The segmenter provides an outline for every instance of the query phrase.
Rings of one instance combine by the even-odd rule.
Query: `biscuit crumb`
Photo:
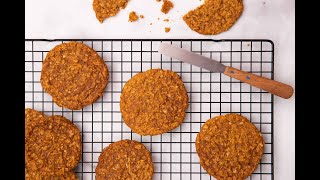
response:
[[[139,20],[138,19],[138,17],[136,13],[134,12],[136,11],[131,11],[133,12],[130,12],[129,16],[129,20],[127,21],[132,22]]]
[[[161,10],[163,13],[167,14],[171,8],[175,7],[174,6],[172,2],[168,0],[164,0],[163,3]]]
[[[144,16],[145,15],[140,15],[140,19],[141,17],[143,20]]]
[[[169,22],[169,19],[165,19],[162,21]]]
[[[152,25],[152,23],[149,24]]]
[[[170,27],[166,27],[165,30],[166,34],[167,33],[172,29]]]
[[[161,0],[156,0],[157,2],[161,2]]]

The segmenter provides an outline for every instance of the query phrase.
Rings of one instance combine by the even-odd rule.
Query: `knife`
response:
[[[273,80],[243,71],[229,66],[226,66],[217,61],[194,53],[178,47],[171,45],[172,44],[161,43],[158,52],[165,55],[182,61],[208,70],[212,72],[222,73],[230,77],[240,80],[240,81],[251,85],[283,98],[287,99],[291,97],[293,93],[293,88],[286,84]]]

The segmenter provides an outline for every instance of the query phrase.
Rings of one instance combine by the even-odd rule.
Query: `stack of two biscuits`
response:
[[[56,115],[54,116],[48,117],[37,111],[30,109],[25,109],[25,153],[26,179],[31,180],[56,179],[77,180],[76,174],[72,171],[77,165],[80,159],[81,153],[81,144],[80,133],[77,127],[64,117]]]

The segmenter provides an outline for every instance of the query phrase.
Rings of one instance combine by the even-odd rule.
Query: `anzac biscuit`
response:
[[[183,18],[184,20],[191,29],[201,34],[207,35],[211,35],[218,34],[222,32],[227,31],[235,23],[242,13],[243,9],[243,5],[242,0],[205,0],[204,4],[200,6],[194,10],[189,11]]]
[[[39,173],[35,172],[30,172],[32,173],[27,172],[25,176],[25,180],[78,180],[78,179],[75,173],[71,171],[64,174],[65,175],[53,176],[41,176]]]
[[[132,140],[122,140],[111,144],[103,150],[99,157],[99,161],[96,170],[96,180],[106,180],[104,179],[113,180],[118,180],[122,179],[131,180],[151,180],[154,171],[152,159],[151,155],[148,149],[142,144],[136,141]]]
[[[32,173],[36,172],[40,176],[54,176],[63,175],[67,172],[75,168],[80,160],[81,150],[81,144],[80,133],[77,127],[71,122],[65,118],[61,116],[56,115],[54,116],[48,117],[44,120],[36,124],[34,124],[29,128],[27,137],[25,140],[25,158],[26,168],[28,173]]]
[[[158,135],[169,131],[179,126],[183,121],[186,114],[186,110],[188,106],[188,96],[185,87],[178,74],[169,70],[152,69],[145,72],[139,73],[130,79],[124,86],[120,99],[120,110],[125,123],[136,133],[143,135]]]
[[[224,116],[218,116],[207,121],[202,127],[196,138],[196,150],[199,157],[201,166],[212,176],[213,176],[219,180],[233,179],[234,180],[242,180],[252,174],[257,167],[259,163],[263,153],[264,142],[261,134],[255,126],[244,117],[236,114],[228,114]]]
[[[51,95],[55,103],[59,106],[74,110],[78,110],[87,105],[89,105],[96,101],[102,94],[107,84],[108,76],[108,69],[106,64],[94,50],[84,44],[76,42],[70,42],[61,44],[53,48],[47,55],[43,63],[40,81],[44,91]]]
[[[100,21],[101,24],[104,20],[105,19],[114,16],[120,11],[120,8],[123,9],[125,8],[129,0],[94,0],[93,3],[93,8],[96,14],[96,18]]]

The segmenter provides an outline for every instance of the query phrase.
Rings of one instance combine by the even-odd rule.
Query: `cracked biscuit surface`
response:
[[[243,4],[242,0],[205,0],[204,4],[200,6],[195,9],[188,12],[183,18],[187,25],[193,30],[201,34],[207,35],[211,35],[218,34],[222,32],[226,31],[231,28],[241,15],[243,10]]]
[[[213,176],[219,180],[243,180],[252,174],[257,167],[263,154],[264,142],[261,134],[255,126],[244,117],[237,114],[229,114],[222,116],[218,116],[208,120],[201,128],[201,129],[197,136],[195,144],[197,153],[200,159],[201,166],[212,176]]]
[[[108,80],[108,69],[106,64],[96,52],[91,48],[82,43],[74,42],[68,42],[56,46],[48,53],[43,63],[42,68],[40,81],[44,91],[51,95],[55,103],[59,106],[74,110],[78,110],[87,105],[89,105],[96,101],[102,95]]]
[[[41,113],[34,110],[27,109],[25,112],[26,129],[25,144],[25,164],[28,177],[29,176],[48,177],[52,176],[53,177],[64,176],[76,167],[80,159],[81,153],[81,145],[80,132],[76,126],[66,118],[57,115],[49,117],[44,116],[40,116]]]
[[[154,171],[152,159],[151,155],[149,151],[143,144],[133,140],[120,140],[122,141],[115,142],[111,144],[103,150],[99,157],[99,161],[95,171],[97,180],[106,180],[104,179],[113,180],[151,180]]]
[[[158,135],[172,130],[180,125],[183,121],[185,117],[188,104],[188,96],[184,85],[178,74],[169,70],[156,69],[152,69],[145,72],[139,73],[130,79],[125,85],[122,91],[120,99],[120,110],[125,123],[136,133],[143,135]]]

